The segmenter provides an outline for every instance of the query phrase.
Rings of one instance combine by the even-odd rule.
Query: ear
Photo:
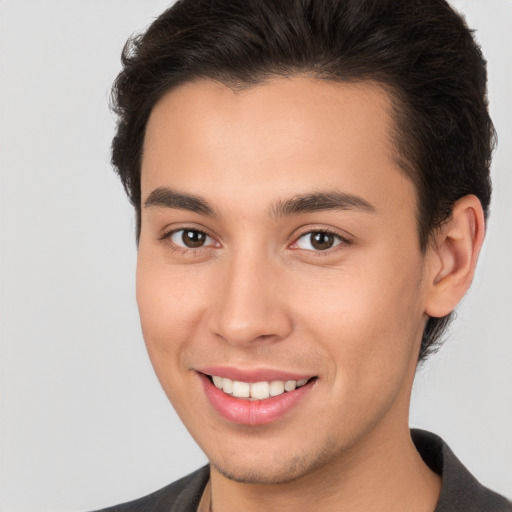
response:
[[[467,195],[460,199],[454,204],[450,219],[435,233],[427,251],[428,265],[428,292],[425,313],[431,317],[441,317],[450,313],[457,305],[467,291],[472,281],[480,249],[484,240],[485,224],[483,210],[479,199],[473,195]]]

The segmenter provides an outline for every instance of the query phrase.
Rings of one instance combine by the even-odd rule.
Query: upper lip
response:
[[[261,367],[253,368],[245,368],[226,366],[209,366],[196,368],[196,371],[213,377],[213,375],[237,381],[252,383],[266,381],[281,381],[309,379],[315,375],[308,373],[291,371],[272,368],[265,368]]]

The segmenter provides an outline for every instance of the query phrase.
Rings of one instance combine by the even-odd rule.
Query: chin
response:
[[[282,455],[272,454],[268,458],[259,456],[252,459],[245,457],[240,460],[224,460],[220,462],[210,460],[212,467],[227,479],[240,483],[249,484],[283,484],[295,481],[312,474],[326,466],[333,455],[332,443],[328,443],[325,447],[313,454],[305,453],[297,454],[287,457]]]

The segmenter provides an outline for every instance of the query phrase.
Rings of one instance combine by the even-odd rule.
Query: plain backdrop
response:
[[[133,215],[120,184],[109,166],[109,146],[115,123],[108,109],[109,88],[120,67],[119,56],[126,37],[148,25],[169,3],[162,0],[4,0],[0,2],[0,164],[0,510],[4,512],[81,511],[132,499],[153,491],[203,464],[206,460],[187,433],[164,396],[150,366],[142,340],[134,296],[134,271],[136,256]],[[512,40],[512,2],[508,0],[459,0],[452,3],[466,14],[488,59],[490,108],[501,140],[493,163],[494,195],[489,230],[473,288],[463,302],[445,347],[417,374],[410,423],[441,434],[467,466],[483,483],[512,498]]]

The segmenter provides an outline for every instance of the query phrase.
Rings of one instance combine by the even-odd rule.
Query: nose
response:
[[[271,342],[286,338],[292,330],[292,322],[285,303],[283,290],[280,286],[279,269],[269,261],[257,255],[244,253],[240,255],[225,265],[223,272],[219,273],[217,281],[219,287],[216,301],[209,313],[209,326],[213,334],[222,338],[229,344],[239,347],[247,347],[256,342],[266,341]]]

